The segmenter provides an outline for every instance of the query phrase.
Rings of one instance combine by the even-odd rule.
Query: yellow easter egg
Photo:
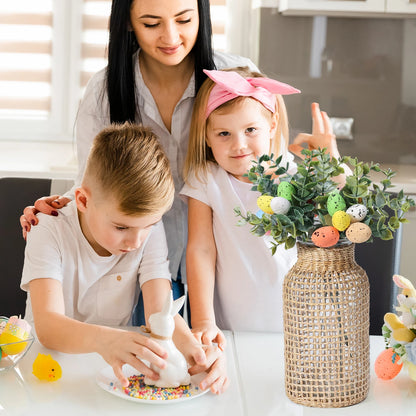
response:
[[[340,210],[335,212],[332,217],[332,225],[339,231],[343,231],[347,229],[350,224],[351,220],[351,217],[344,211]]]
[[[261,195],[257,200],[257,204],[260,209],[264,212],[268,214],[272,214],[274,213],[272,209],[270,204],[273,198],[272,196],[266,195]]]
[[[356,223],[352,223],[347,229],[346,232],[346,236],[348,240],[354,243],[362,243],[366,241],[371,237],[372,233],[370,228],[367,224],[359,222],[354,222]]]
[[[22,339],[14,335],[7,332],[3,332],[0,336],[0,347],[2,351],[4,351],[5,354],[10,355],[15,355],[20,353],[26,348],[27,342],[20,342],[18,341],[23,341]],[[8,344],[10,345],[2,345],[4,344]],[[10,344],[11,343],[16,343],[14,344]]]

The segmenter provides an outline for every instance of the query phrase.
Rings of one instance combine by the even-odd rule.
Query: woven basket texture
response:
[[[285,386],[287,395],[293,402],[312,407],[344,407],[358,403],[366,398],[369,388],[369,282],[366,272],[354,261],[354,244],[340,244],[331,248],[319,248],[308,243],[298,243],[298,260],[285,277],[283,292],[284,315],[285,363]]]

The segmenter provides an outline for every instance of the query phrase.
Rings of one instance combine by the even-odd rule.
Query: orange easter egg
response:
[[[317,246],[323,248],[330,247],[334,245],[338,242],[339,238],[339,233],[337,229],[332,226],[325,226],[319,228],[314,231],[311,237],[312,242]]]
[[[403,363],[398,363],[400,357],[396,354],[392,348],[388,348],[381,352],[377,358],[375,362],[375,372],[378,378],[385,380],[390,380],[397,376],[403,367]]]

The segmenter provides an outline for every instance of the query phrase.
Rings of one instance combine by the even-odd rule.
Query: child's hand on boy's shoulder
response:
[[[119,329],[103,327],[101,334],[97,340],[97,351],[113,369],[115,375],[119,380],[123,387],[128,385],[128,380],[122,372],[122,365],[129,364],[141,373],[155,380],[160,376],[141,360],[146,361],[161,369],[166,367],[167,352],[156,342],[150,338],[136,332],[128,331]]]

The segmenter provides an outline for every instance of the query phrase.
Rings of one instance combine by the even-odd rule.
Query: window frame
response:
[[[34,120],[19,118],[0,118],[0,140],[8,140],[17,142],[26,141],[59,142],[72,142],[74,137],[74,129],[80,97],[80,83],[82,56],[82,36],[83,0],[53,0],[52,47],[53,52],[51,70],[52,74],[51,85],[51,108],[49,116],[46,120]],[[240,18],[244,15],[244,23],[249,22],[249,12],[251,5],[251,0],[227,0],[226,6],[230,17],[237,12],[238,18],[234,19],[231,25],[228,18],[225,27],[226,43],[226,49],[235,54],[250,56],[249,45],[243,40],[248,38],[248,34],[243,29],[246,25],[241,25]],[[211,3],[215,5],[215,0]]]

